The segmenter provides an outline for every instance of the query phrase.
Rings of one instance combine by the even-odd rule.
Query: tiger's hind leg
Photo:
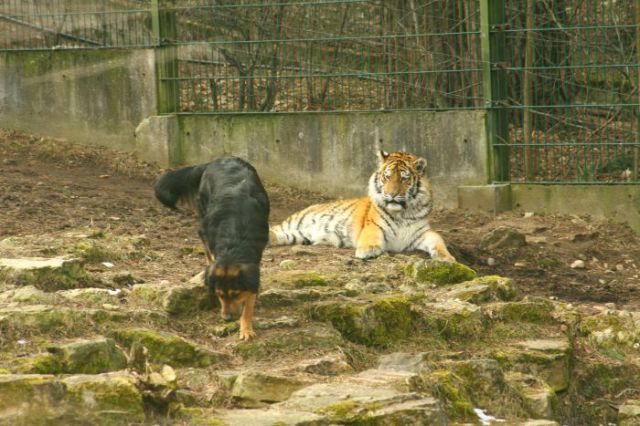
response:
[[[455,262],[456,260],[449,252],[442,237],[437,232],[430,230],[426,230],[415,248],[416,249],[428,252],[433,259],[449,262]]]

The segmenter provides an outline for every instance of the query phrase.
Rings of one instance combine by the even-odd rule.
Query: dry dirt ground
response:
[[[162,171],[155,167],[135,161],[131,155],[100,148],[78,147],[53,139],[0,130],[0,240],[4,238],[55,232],[89,226],[122,236],[143,234],[149,239],[151,256],[142,259],[124,260],[115,263],[113,270],[130,272],[136,282],[185,281],[202,269],[205,261],[196,230],[196,219],[191,215],[169,211],[155,200],[152,190],[153,180]],[[442,233],[452,252],[458,260],[474,269],[481,275],[496,274],[513,278],[524,295],[535,295],[585,303],[613,303],[619,308],[638,310],[640,306],[640,239],[627,225],[597,220],[583,216],[531,215],[519,210],[495,216],[485,214],[439,209],[432,214],[432,227]],[[304,248],[278,247],[266,249],[264,259],[265,274],[286,258],[304,263],[305,268],[321,270],[330,265],[333,271],[360,270],[366,274],[368,263],[356,260],[351,249],[319,247]],[[324,196],[273,185],[266,182],[272,205],[271,222],[276,223],[291,213],[313,203],[329,199]],[[526,236],[526,246],[488,251],[479,248],[480,238],[501,225],[515,228]],[[570,268],[575,260],[584,260],[585,269]],[[45,246],[39,248],[41,256],[48,254]],[[108,268],[98,263],[94,268]]]

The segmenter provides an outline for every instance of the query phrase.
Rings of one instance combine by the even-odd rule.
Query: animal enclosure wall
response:
[[[0,52],[0,126],[65,138],[83,143],[93,143],[132,151],[135,142],[133,135],[136,126],[146,117],[155,113],[156,103],[154,50],[83,50],[79,51],[54,51]]]
[[[330,195],[347,197],[365,194],[369,177],[376,167],[376,150],[406,150],[424,156],[427,160],[427,173],[433,183],[437,205],[451,207],[457,206],[456,186],[485,184],[488,179],[486,133],[484,127],[485,115],[482,111],[430,112],[409,112],[336,114],[226,115],[222,116],[194,115],[164,116],[145,121],[137,130],[139,152],[146,157],[163,155],[158,151],[164,148],[166,160],[174,164],[190,164],[207,162],[221,155],[237,155],[252,162],[263,177],[273,182],[308,190],[319,191]]]

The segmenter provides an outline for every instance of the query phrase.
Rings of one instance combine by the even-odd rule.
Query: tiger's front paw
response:
[[[382,254],[383,250],[380,246],[361,246],[363,247],[358,247],[356,251],[355,256],[360,259],[371,259],[377,257]]]
[[[436,260],[438,260],[451,263],[455,263],[456,261],[455,256],[454,258],[451,254],[447,253],[446,255],[441,255],[436,257]]]

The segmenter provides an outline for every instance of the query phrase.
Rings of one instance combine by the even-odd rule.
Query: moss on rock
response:
[[[46,259],[44,258],[27,258],[23,259],[0,259],[0,268],[5,279],[18,285],[25,286],[31,285],[41,290],[50,292],[59,290],[83,287],[89,283],[90,279],[81,262],[75,259],[59,258]]]
[[[485,317],[479,307],[475,305],[457,300],[447,300],[443,302],[431,303],[426,303],[416,309],[421,315],[421,321],[424,325],[425,331],[439,337],[446,339],[465,339],[479,336],[485,331],[487,322]]]
[[[242,401],[245,405],[254,405],[258,402],[268,402],[270,403],[287,400],[294,391],[303,387],[305,383],[295,378],[268,374],[256,372],[243,372],[235,380],[232,388],[231,395],[236,399]]]
[[[47,351],[58,358],[62,366],[62,372],[70,374],[95,374],[124,369],[127,365],[127,360],[123,353],[117,348],[114,339],[104,338],[89,340],[82,340],[63,345],[54,345],[47,347]]]
[[[464,380],[451,371],[447,370],[437,370],[426,373],[422,375],[422,380],[424,388],[429,391],[432,395],[440,400],[443,404],[449,420],[458,421],[475,421],[477,418],[473,410],[474,405]]]
[[[518,293],[517,287],[512,279],[495,275],[474,278],[473,280],[454,285],[447,289],[446,293],[442,293],[442,297],[452,299],[458,299],[467,302],[477,304],[498,300],[505,301],[509,301],[515,299]]]
[[[138,381],[134,376],[126,373],[107,373],[95,375],[78,375],[68,377],[62,380],[67,389],[70,405],[75,408],[74,417],[97,424],[106,425],[113,425],[137,423],[142,423],[145,418],[143,400]]]
[[[29,374],[21,375],[8,374],[0,376],[0,410],[3,424],[50,424],[64,413],[66,407],[65,403],[67,394],[65,386],[51,375]]]
[[[299,289],[311,287],[325,287],[330,285],[335,281],[335,277],[330,275],[324,274],[314,271],[292,270],[284,270],[276,273],[271,279],[272,285],[279,287],[288,288]]]
[[[311,319],[330,322],[347,340],[369,346],[386,347],[392,344],[410,337],[415,329],[415,316],[411,308],[411,304],[406,297],[400,296],[383,297],[367,302],[352,301],[348,302],[333,302],[319,303],[313,306],[310,311]]]
[[[486,311],[490,311],[493,319],[509,322],[529,322],[543,324],[547,324],[556,322],[554,315],[555,307],[553,303],[544,299],[530,299],[514,302],[498,302],[489,304],[482,307]]]
[[[476,278],[476,272],[466,266],[459,263],[454,263],[439,261],[430,259],[424,260],[410,264],[405,267],[405,274],[419,283],[424,284],[433,284],[437,285],[456,284]]]
[[[223,353],[210,351],[173,334],[142,328],[133,328],[115,331],[112,334],[116,341],[129,348],[136,343],[140,344],[148,349],[150,362],[161,364],[168,364],[172,366],[183,367],[192,366],[199,367],[203,367],[227,361],[229,356]]]
[[[287,353],[302,352],[312,350],[330,350],[344,343],[340,334],[331,328],[321,325],[310,325],[302,329],[290,331],[278,331],[249,342],[240,342],[235,347],[235,352],[245,359],[262,359],[272,357],[277,354],[287,352]]]

